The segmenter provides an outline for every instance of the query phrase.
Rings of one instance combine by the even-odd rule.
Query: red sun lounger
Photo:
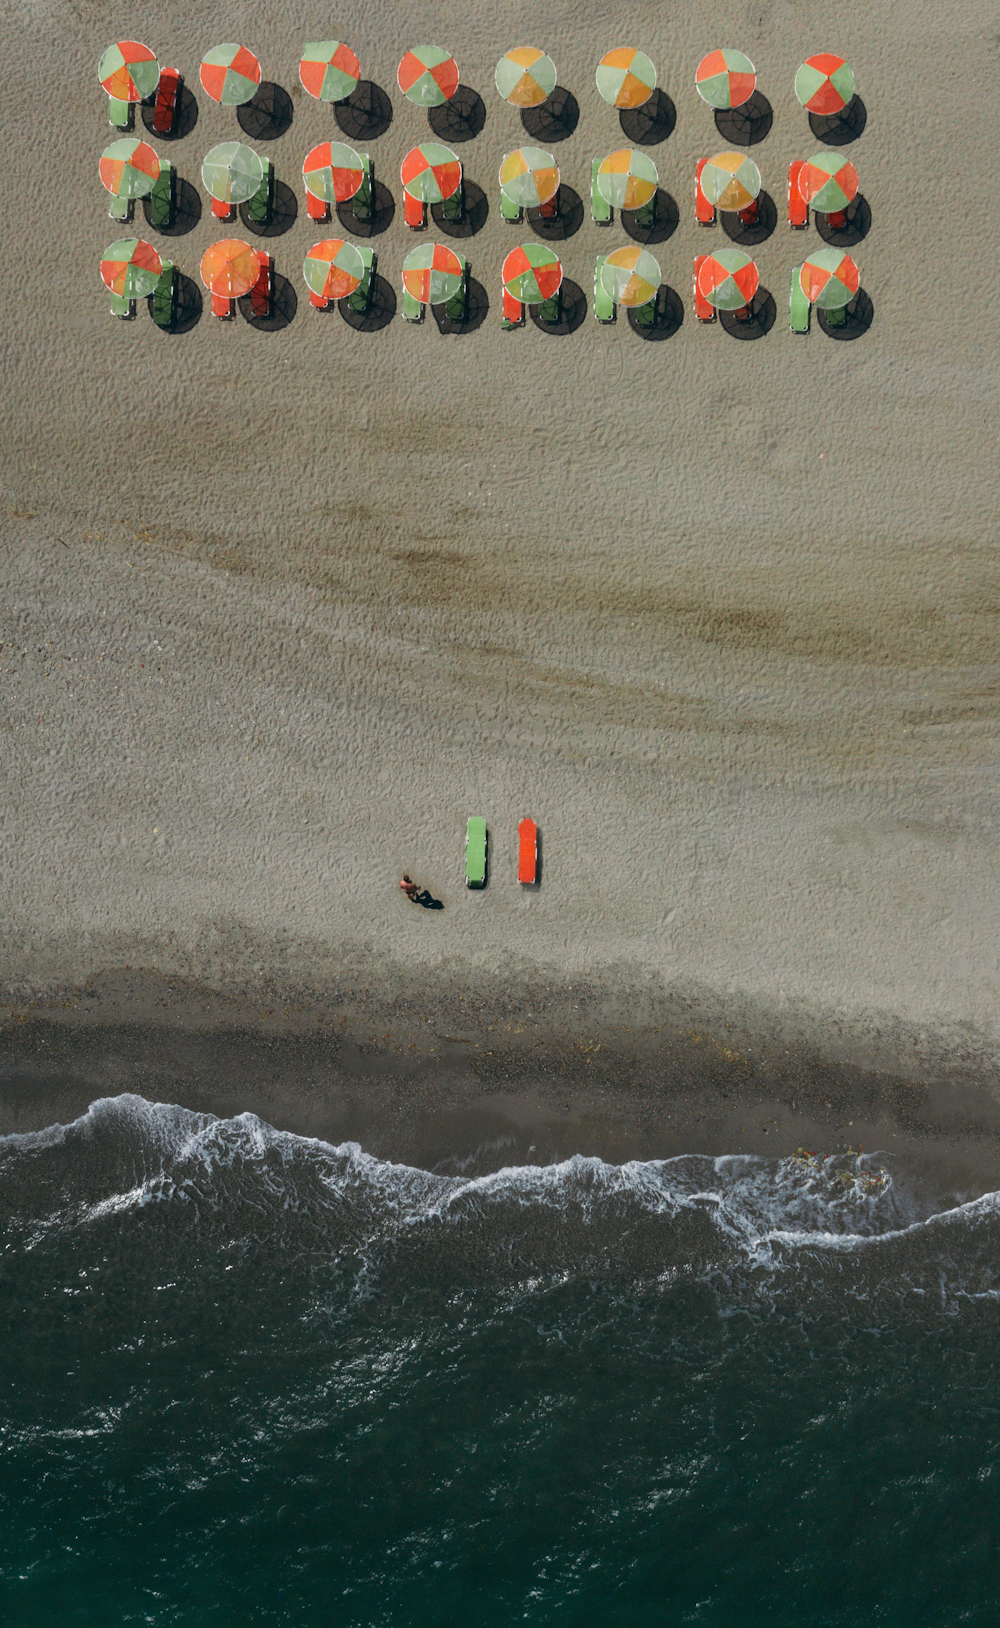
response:
[[[212,197],[212,213],[214,217],[220,220],[229,220],[235,217],[235,207],[230,204]]]
[[[737,212],[741,224],[748,226],[756,224],[759,212],[759,206],[758,199],[752,199],[751,204]]]
[[[223,320],[231,320],[234,315],[234,301],[227,297],[213,292],[211,298],[213,314]]]
[[[273,266],[272,257],[268,254],[258,250],[257,255],[260,268],[258,278],[250,291],[251,311],[254,318],[268,318],[271,314]]]
[[[702,294],[699,288],[698,281],[700,269],[707,256],[696,256],[694,262],[694,307],[696,315],[700,321],[706,323],[715,322],[717,315],[716,310]]]
[[[714,225],[716,220],[716,210],[709,202],[703,191],[701,184],[701,176],[708,159],[700,159],[696,167],[696,219],[700,225],[709,226]]]
[[[536,822],[526,817],[521,820],[518,827],[519,843],[518,880],[522,885],[535,885],[537,878],[537,829]]]
[[[161,69],[157,92],[152,127],[155,134],[168,135],[172,131],[177,109],[182,76],[175,68],[167,67]]]
[[[329,207],[325,200],[313,194],[306,188],[308,218],[312,220],[321,222],[329,220]]]
[[[830,212],[827,215],[827,220],[828,226],[832,229],[840,230],[847,226],[847,209]]]
[[[503,325],[509,328],[520,326],[524,320],[524,305],[516,297],[505,288],[503,292],[503,310],[502,319]]]
[[[803,166],[802,161],[795,160],[790,164],[788,186],[788,223],[792,228],[801,229],[808,226],[808,206],[799,189],[798,180]]]
[[[404,189],[404,216],[405,224],[412,230],[420,230],[424,228],[426,223],[426,208],[424,202]]]

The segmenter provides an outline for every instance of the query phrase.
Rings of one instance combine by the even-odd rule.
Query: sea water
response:
[[[0,1140],[0,1620],[9,1628],[180,1624],[406,1625],[922,1625],[994,1624],[1000,1616],[1000,1220],[996,1195],[949,1207],[929,1203],[890,1159],[685,1158],[615,1167],[589,1158],[470,1177],[428,1173],[275,1130],[249,1114],[228,1121],[125,1096],[96,1102],[76,1123]]]

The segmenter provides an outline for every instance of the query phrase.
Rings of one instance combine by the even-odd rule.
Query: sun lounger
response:
[[[591,216],[594,222],[599,225],[609,225],[613,217],[613,208],[602,195],[598,186],[598,174],[602,160],[596,157],[592,162]]]
[[[131,130],[133,126],[132,104],[109,96],[108,115],[110,124],[117,129],[125,131]]]
[[[801,266],[796,266],[792,269],[789,302],[789,319],[791,331],[797,334],[805,334],[809,333],[811,307],[808,299],[802,289],[800,276]]]
[[[161,160],[159,176],[149,196],[149,217],[150,225],[159,229],[169,228],[172,223],[173,212],[174,168],[170,162]]]
[[[502,321],[501,325],[505,328],[510,329],[523,325],[525,319],[523,303],[519,301],[508,290],[504,289],[502,308]]]
[[[125,320],[131,320],[134,316],[134,301],[123,296],[112,294],[110,301],[110,311],[113,316]]]
[[[635,321],[638,326],[644,328],[654,327],[656,322],[656,296],[653,299],[635,309]]]
[[[790,163],[788,185],[788,223],[793,228],[802,229],[808,226],[808,206],[799,189],[798,180],[804,163],[797,160]]]
[[[213,197],[211,205],[212,215],[216,218],[223,221],[228,221],[234,218],[236,213],[235,206],[231,204],[220,200]]]
[[[843,230],[847,225],[848,221],[846,209],[828,212],[827,216],[827,223],[830,228],[836,230]]]
[[[424,320],[425,306],[413,296],[404,288],[401,301],[401,313],[405,321],[418,324]]]
[[[307,188],[306,193],[308,218],[313,221],[324,222],[329,220],[329,206],[326,201],[314,194]]]
[[[249,201],[247,207],[247,218],[249,222],[259,225],[266,225],[270,217],[273,173],[272,160],[263,157],[263,178],[257,191]]]
[[[548,220],[557,218],[559,211],[559,190],[558,188],[552,198],[543,203],[539,207],[539,218]]]
[[[518,881],[523,885],[532,887],[537,881],[537,829],[536,822],[529,818],[522,818],[518,826],[519,840]]]
[[[258,249],[259,275],[250,292],[251,311],[253,318],[264,319],[269,318],[272,313],[273,264],[271,255]]]
[[[826,317],[827,325],[831,327],[839,327],[845,325],[847,321],[847,306],[842,306],[826,310]]]
[[[701,185],[701,175],[708,159],[700,159],[696,167],[696,217],[698,224],[705,226],[713,226],[716,221],[716,210],[709,202],[705,195]]]
[[[559,290],[555,294],[538,305],[537,309],[539,320],[548,325],[554,325],[559,322],[561,313],[561,302]]]
[[[423,230],[426,224],[426,207],[422,200],[417,198],[404,189],[404,216],[405,224],[412,230]]]
[[[468,314],[468,271],[467,266],[459,290],[445,305],[445,316],[451,321],[458,323],[464,322]]]
[[[375,253],[367,244],[357,245],[365,267],[361,283],[355,291],[347,297],[347,303],[351,310],[358,314],[365,315],[369,311],[377,261]]]
[[[181,83],[181,75],[174,67],[161,68],[152,123],[153,132],[159,135],[169,135],[172,131],[177,108]]]
[[[703,297],[698,285],[698,275],[706,256],[696,256],[694,262],[694,307],[696,315],[701,322],[708,324],[717,320],[717,312],[710,302]]]
[[[151,297],[151,314],[154,322],[163,329],[169,327],[173,320],[175,296],[175,269],[173,263],[163,260],[160,278]]]
[[[108,212],[111,219],[117,222],[126,222],[131,221],[133,214],[133,199],[125,197],[116,197],[112,196]]]
[[[373,212],[373,165],[369,153],[361,154],[363,170],[363,178],[361,187],[352,200],[353,210],[357,220],[369,220]]]
[[[486,822],[483,817],[470,817],[467,823],[466,846],[466,885],[470,888],[477,889],[485,886],[487,866],[487,846],[488,840]]]
[[[643,229],[651,228],[655,225],[656,207],[656,195],[655,193],[648,203],[633,211],[634,220],[636,225]]]
[[[215,316],[223,320],[231,320],[234,316],[234,301],[227,297],[213,292],[211,296],[212,311]]]
[[[594,285],[594,296],[595,316],[598,321],[605,324],[613,324],[616,320],[616,308],[613,301],[604,288],[601,279],[601,272],[607,256],[600,256],[597,260],[595,268]]]
[[[747,207],[737,212],[741,223],[746,226],[751,226],[757,223],[759,212],[759,200],[755,198]]]
[[[519,224],[523,217],[523,211],[507,198],[505,193],[501,189],[501,217],[508,224]]]
[[[464,203],[464,181],[450,197],[444,200],[442,206],[442,218],[451,223],[459,224],[463,222],[465,214]]]

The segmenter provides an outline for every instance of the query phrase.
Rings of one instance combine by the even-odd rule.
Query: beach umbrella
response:
[[[427,204],[440,203],[457,192],[462,182],[462,165],[456,154],[444,144],[429,142],[414,147],[405,155],[400,172],[402,185],[409,195]]]
[[[336,237],[315,243],[308,252],[303,263],[303,276],[310,290],[325,301],[346,298],[359,287],[364,277],[365,263],[360,251],[353,243]]]
[[[434,46],[418,46],[406,52],[397,70],[397,84],[406,98],[421,106],[430,107],[443,105],[453,97],[459,85],[459,71],[455,60],[447,53]]]
[[[206,251],[201,261],[200,272],[202,280],[212,293],[225,298],[236,299],[248,293],[257,281],[260,269],[256,253],[247,242],[236,239],[217,241]]]
[[[156,92],[159,79],[159,64],[153,52],[141,42],[123,39],[108,47],[100,58],[98,66],[99,80],[110,98],[123,102],[138,103]]]
[[[353,50],[341,41],[306,42],[299,66],[299,77],[305,90],[317,99],[330,103],[345,100],[357,86],[361,76],[360,62]]]
[[[845,209],[856,196],[859,184],[856,168],[842,155],[828,151],[820,151],[802,165],[798,180],[799,191],[805,202],[820,213],[829,213]]]
[[[759,285],[759,274],[754,261],[737,247],[728,247],[704,257],[698,273],[698,290],[710,304],[719,309],[732,311],[741,309],[752,301]]]
[[[550,153],[535,147],[520,147],[505,156],[499,172],[501,190],[510,203],[517,209],[536,208],[554,198],[559,188],[560,176],[558,165]]]
[[[162,271],[161,259],[156,250],[141,238],[114,241],[104,252],[100,265],[101,279],[112,293],[130,300],[147,296],[154,291]]]
[[[746,102],[754,92],[756,81],[756,70],[750,59],[742,53],[732,48],[722,48],[711,52],[703,58],[696,69],[695,82],[698,93],[709,106],[721,110],[735,108]]]
[[[637,245],[630,245],[608,254],[600,273],[600,280],[605,292],[614,304],[626,307],[640,307],[654,298],[661,282],[661,270],[659,264],[649,251]]]
[[[759,194],[761,187],[761,175],[755,163],[747,154],[727,151],[719,153],[708,159],[701,173],[701,188],[708,202],[723,212],[738,211],[748,207]]]
[[[649,157],[637,149],[621,149],[610,154],[602,162],[598,170],[597,183],[600,194],[609,205],[620,210],[630,210],[643,207],[655,196],[658,185],[658,173],[655,165]]]
[[[200,65],[200,81],[207,94],[215,101],[224,105],[240,105],[252,100],[261,81],[261,69],[257,58],[246,48],[236,43],[228,43],[216,47],[207,53]]]
[[[557,294],[563,278],[563,270],[560,260],[551,249],[542,244],[530,243],[513,248],[503,261],[502,278],[504,288],[515,300],[529,305],[542,303]]]
[[[450,246],[431,242],[420,245],[409,252],[403,260],[402,279],[405,290],[421,304],[433,305],[447,302],[460,292],[465,278],[465,262]]]
[[[518,47],[507,52],[498,63],[495,74],[495,82],[500,95],[513,106],[523,108],[538,106],[553,92],[557,79],[556,68],[551,58],[539,49],[530,47]]]
[[[235,141],[218,144],[207,153],[202,166],[202,179],[207,192],[215,199],[230,206],[246,202],[254,196],[260,187],[264,174],[262,160],[252,148]]]
[[[144,141],[132,138],[124,138],[113,143],[104,150],[99,162],[99,173],[101,181],[110,194],[119,198],[135,198],[149,195],[160,175],[160,164],[155,150]]]
[[[620,109],[629,109],[639,107],[648,101],[656,87],[656,69],[647,55],[633,48],[616,48],[602,57],[597,69],[596,77],[599,93],[606,102]]]
[[[819,53],[806,59],[796,72],[794,86],[797,99],[809,112],[821,115],[836,114],[844,108],[854,95],[855,77],[852,68],[840,57],[830,53]]]
[[[851,257],[837,249],[827,248],[810,254],[801,268],[800,283],[803,292],[812,304],[824,309],[837,309],[849,304],[858,291],[860,280],[859,269]]]
[[[325,141],[318,144],[307,155],[303,165],[303,174],[308,192],[330,204],[346,202],[357,194],[364,180],[363,161],[357,152],[345,143]]]

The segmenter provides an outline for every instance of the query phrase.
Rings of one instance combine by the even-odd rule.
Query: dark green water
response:
[[[470,1179],[429,1175],[274,1131],[249,1116],[226,1122],[125,1097],[103,1102],[72,1126],[0,1141],[0,1619],[6,1627],[139,1624],[440,1625],[473,1624],[935,1625],[994,1624],[1000,1615],[1000,1386],[1000,1224],[993,1196],[936,1215],[896,1167],[887,1185],[862,1178],[880,1159],[814,1170],[757,1159],[689,1159],[615,1167],[585,1160]]]

